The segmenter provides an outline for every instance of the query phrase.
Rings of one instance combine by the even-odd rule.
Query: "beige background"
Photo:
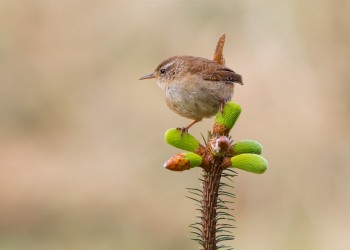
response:
[[[242,106],[243,111],[232,133],[234,139],[256,139],[264,145],[264,155],[269,161],[269,169],[264,175],[257,175],[241,172],[235,180],[237,198],[234,207],[236,240],[231,243],[235,249],[254,250],[307,250],[350,249],[350,192],[349,188],[350,166],[349,140],[350,90],[350,6],[349,1],[231,1],[227,0],[215,1],[116,0],[86,1],[11,0],[0,2],[0,250],[51,250],[168,249],[197,249],[197,245],[188,239],[190,222],[195,215],[194,204],[185,197],[185,187],[198,187],[199,169],[181,173],[168,172],[161,166],[170,156],[181,151],[166,145],[162,138],[167,128],[187,125],[189,121],[176,115],[166,107],[161,91],[153,80],[137,81],[139,77],[152,72],[161,60],[171,56],[185,54],[212,58],[217,39],[223,33],[227,34],[225,50],[226,64],[243,76],[245,85],[236,87],[234,100]],[[190,132],[198,138],[211,127],[212,120],[206,120],[193,128]]]

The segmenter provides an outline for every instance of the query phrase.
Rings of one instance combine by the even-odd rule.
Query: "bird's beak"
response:
[[[154,73],[150,73],[152,74],[149,74],[140,78],[139,80],[141,80],[155,78],[155,77]]]

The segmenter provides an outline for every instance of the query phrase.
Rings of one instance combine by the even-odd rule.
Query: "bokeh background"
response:
[[[350,1],[285,1],[267,0],[263,1],[145,0],[58,1],[36,0],[4,0],[0,5],[0,250],[53,250],[168,249],[197,249],[197,245],[188,239],[189,225],[196,214],[194,204],[186,197],[185,187],[199,187],[200,169],[179,173],[167,171],[161,166],[171,155],[181,152],[163,143],[165,129],[185,125],[190,122],[167,109],[161,91],[153,80],[138,81],[139,77],[152,72],[159,62],[171,56],[184,54],[212,58],[217,39],[226,32],[225,56],[227,65],[244,76],[245,85],[236,87],[234,100],[242,106],[243,111],[232,133],[234,139],[256,139],[264,145],[264,155],[269,161],[269,170],[261,176],[240,171],[235,180],[237,198],[234,207],[236,239],[231,244],[235,249],[254,250],[300,249],[307,250],[350,249],[350,186],[350,145],[349,141],[350,115]],[[213,121],[208,119],[190,130],[198,138],[210,128]]]

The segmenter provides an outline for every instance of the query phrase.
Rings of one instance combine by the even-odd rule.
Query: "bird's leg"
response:
[[[192,122],[192,123],[185,127],[179,128],[176,129],[181,130],[181,135],[185,132],[187,135],[188,133],[188,131],[190,127],[191,127],[196,123],[202,120],[203,119],[197,119]]]
[[[220,100],[219,109],[221,111],[222,117],[224,114],[224,107],[227,101],[223,100]]]

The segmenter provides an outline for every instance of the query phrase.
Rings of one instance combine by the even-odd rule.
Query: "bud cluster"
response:
[[[254,173],[263,173],[266,171],[268,164],[266,160],[260,155],[262,152],[262,148],[261,144],[253,140],[242,140],[232,143],[228,136],[230,131],[236,122],[241,112],[241,109],[239,105],[232,102],[227,102],[224,106],[222,110],[217,113],[209,141],[205,146],[201,145],[195,137],[187,133],[183,133],[178,129],[170,129],[165,132],[165,141],[169,144],[177,148],[187,151],[188,152],[177,154],[175,155],[165,162],[164,167],[170,170],[177,171],[182,171],[191,169],[195,167],[200,167],[207,168],[211,161],[216,158],[221,157],[223,158],[223,168],[236,168]]]

